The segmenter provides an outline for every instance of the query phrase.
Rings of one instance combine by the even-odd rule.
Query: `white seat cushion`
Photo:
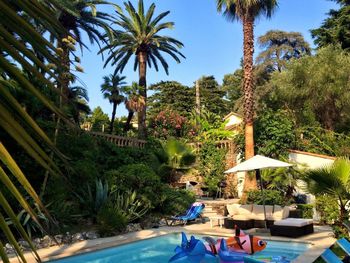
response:
[[[258,220],[263,220],[265,219],[264,212],[264,206],[262,205],[253,205],[252,218]],[[273,206],[267,205],[265,207],[266,215],[266,219],[268,219],[272,217],[273,211]]]
[[[239,215],[251,215],[252,209],[252,205],[241,205],[237,208],[239,209],[237,210]]]
[[[238,214],[238,209],[240,205],[241,204],[229,204],[226,206],[228,213],[228,215],[231,216]]]
[[[300,227],[312,224],[313,222],[313,220],[312,219],[294,218],[288,218],[286,219],[274,221],[274,225],[283,226]]]
[[[275,205],[274,206],[274,211],[272,217],[273,220],[282,220],[283,218],[283,210],[281,206]]]
[[[282,219],[284,219],[288,218],[290,209],[289,208],[288,206],[285,206],[282,211]]]

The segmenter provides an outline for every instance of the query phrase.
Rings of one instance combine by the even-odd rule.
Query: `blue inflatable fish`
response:
[[[202,263],[217,262],[216,259],[215,255],[211,252],[207,250],[203,242],[197,239],[193,236],[191,236],[190,241],[188,241],[187,236],[182,231],[182,237],[181,246],[177,246],[175,249],[175,253],[176,253],[169,261],[169,262],[176,263],[181,263],[179,262],[188,263]]]

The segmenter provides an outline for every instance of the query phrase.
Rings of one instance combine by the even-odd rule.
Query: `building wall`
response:
[[[226,127],[232,126],[234,125],[238,125],[242,123],[242,118],[239,117],[234,115],[230,115],[232,116],[228,117],[228,121],[225,126]]]

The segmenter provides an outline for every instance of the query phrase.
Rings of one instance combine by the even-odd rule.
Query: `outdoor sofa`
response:
[[[266,225],[271,231],[271,235],[294,237],[302,236],[308,234],[313,233],[313,223],[312,219],[295,218],[296,213],[287,206],[283,207],[276,205],[265,205],[266,215]],[[224,223],[224,227],[232,229],[236,226],[242,229],[259,228],[265,228],[264,206],[252,204],[246,205],[234,204],[226,205],[225,214],[226,218]]]

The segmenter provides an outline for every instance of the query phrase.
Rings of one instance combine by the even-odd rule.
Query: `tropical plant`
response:
[[[277,205],[284,206],[289,204],[288,202],[289,200],[284,197],[283,193],[277,190],[266,190],[267,189],[263,190],[263,192],[260,190],[254,190],[248,191],[247,196],[247,203],[250,204],[256,204],[261,205],[265,203],[265,205]]]
[[[143,89],[135,82],[133,82],[131,86],[128,86],[124,88],[124,92],[126,96],[124,101],[126,109],[128,110],[128,115],[124,128],[124,132],[126,132],[130,130],[131,126],[131,122],[133,118],[135,112],[140,112],[145,105],[146,103],[144,97],[143,98],[140,94],[140,90]]]
[[[89,100],[87,91],[84,87],[78,86],[71,86],[67,95],[67,99],[69,100],[70,104],[68,105],[70,109],[68,114],[67,115],[73,119],[76,124],[80,124],[82,117],[80,116],[89,114],[91,111],[89,106],[87,105]]]
[[[348,211],[347,204],[350,199],[349,185],[350,181],[350,160],[346,158],[339,158],[331,165],[316,169],[306,171],[303,179],[306,183],[306,188],[311,194],[318,195],[326,194],[337,199],[338,203],[339,214],[338,223],[342,223],[348,219]]]
[[[104,34],[99,31],[99,29],[103,29],[106,35],[112,38],[113,37],[112,30],[109,25],[109,23],[112,19],[110,15],[96,10],[99,5],[114,5],[109,2],[101,0],[60,0],[60,7],[56,11],[57,19],[66,30],[56,38],[52,38],[57,40],[57,46],[61,51],[60,55],[61,71],[59,71],[59,80],[58,84],[62,89],[63,95],[68,91],[69,83],[73,78],[70,71],[70,53],[75,50],[75,44],[78,43],[81,48],[86,46],[83,42],[82,37],[82,33],[86,34],[91,44],[95,43],[106,42],[106,38]],[[75,56],[78,63],[79,59]]]
[[[164,179],[168,182],[173,182],[178,171],[186,171],[190,169],[194,164],[196,160],[196,156],[193,151],[193,150],[188,147],[183,143],[179,141],[174,139],[169,139],[163,146],[163,154],[165,155],[160,158],[166,160],[165,164],[163,164],[160,168],[161,173]]]
[[[113,192],[113,188],[111,193],[113,197],[110,204],[115,210],[120,211],[122,215],[126,218],[128,223],[135,221],[135,220],[140,218],[147,213],[150,208],[150,207],[149,203],[145,202],[141,199],[137,199],[137,194],[134,190],[133,192],[129,191],[122,193],[118,191],[118,187],[115,186],[115,190]]]
[[[0,79],[0,127],[18,143],[30,157],[52,174],[61,174],[60,170],[40,145],[44,145],[58,156],[64,158],[55,147],[53,143],[10,92],[14,82],[35,97],[57,116],[66,119],[62,112],[31,83],[31,78],[21,73],[21,68],[45,84],[50,89],[55,89],[53,84],[45,76],[57,79],[55,75],[45,66],[43,62],[27,49],[27,45],[38,51],[47,63],[59,65],[58,53],[54,46],[39,33],[35,29],[22,15],[25,14],[57,38],[66,31],[54,18],[55,14],[51,7],[59,8],[56,2],[30,0],[26,1],[0,1],[0,44],[2,52],[0,58],[0,65],[2,73]],[[0,168],[1,182],[18,202],[27,212],[36,223],[41,224],[38,216],[19,189],[27,193],[49,220],[52,219],[40,199],[20,168],[6,148],[0,140],[0,159],[4,168]],[[23,239],[28,242],[36,260],[41,261],[29,237],[8,201],[9,197],[0,192],[0,204],[2,208],[0,214],[0,227],[9,243],[13,246],[22,263],[26,261],[13,233],[5,221],[5,217],[9,217]],[[4,262],[9,262],[2,242],[0,242],[0,256]],[[15,186],[20,184],[20,188]]]
[[[90,217],[95,218],[102,207],[109,201],[110,195],[110,189],[107,181],[102,182],[102,180],[96,178],[95,183],[95,190],[91,189],[90,185],[88,183],[86,188],[83,193],[75,193],[76,196],[80,202],[80,204],[84,207],[84,211],[85,211],[87,215],[92,216]]]
[[[125,101],[125,98],[122,93],[126,83],[124,81],[126,77],[114,74],[113,76],[112,74],[104,77],[104,82],[101,86],[101,91],[103,94],[105,99],[108,99],[109,101],[113,106],[112,114],[111,118],[110,127],[109,129],[111,134],[113,133],[114,123],[116,114],[116,110],[118,105]]]
[[[243,33],[244,37],[243,44],[243,70],[244,74],[243,79],[244,108],[245,142],[245,158],[248,159],[254,156],[254,137],[253,132],[254,110],[254,101],[253,64],[254,42],[254,20],[260,16],[270,17],[277,6],[277,0],[216,0],[218,12],[223,12],[224,16],[230,20],[238,20],[242,22],[243,26]],[[244,187],[244,193],[248,190],[257,188],[256,178],[252,177],[246,176]]]
[[[272,71],[276,70],[280,72],[284,69],[287,62],[293,58],[299,58],[305,55],[311,55],[311,49],[308,43],[304,39],[301,33],[297,32],[287,32],[279,30],[271,30],[266,33],[258,38],[258,43],[260,47],[265,50],[261,51],[256,59],[257,63],[262,65]]]
[[[135,55],[134,70],[139,70],[139,86],[142,87],[140,94],[145,102],[138,115],[139,137],[145,139],[147,135],[146,124],[146,107],[147,89],[146,76],[147,64],[150,68],[152,64],[158,72],[158,60],[168,75],[168,64],[162,54],[162,52],[169,55],[179,63],[180,63],[179,57],[185,57],[177,50],[184,46],[181,42],[171,37],[159,35],[159,32],[165,29],[172,29],[175,23],[171,22],[160,23],[171,11],[164,12],[154,18],[153,17],[156,5],[153,3],[145,13],[143,0],[139,0],[137,11],[131,2],[124,2],[124,4],[127,15],[120,9],[117,10],[118,19],[113,22],[121,28],[117,31],[116,39],[107,45],[103,50],[109,50],[109,56],[106,61],[105,66],[111,61],[112,66],[116,65],[115,73],[122,72],[128,62],[133,55]]]

